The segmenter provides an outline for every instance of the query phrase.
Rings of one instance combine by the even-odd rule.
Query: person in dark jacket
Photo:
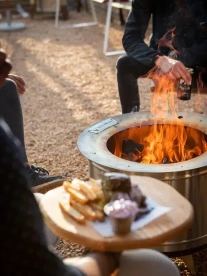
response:
[[[207,67],[207,33],[206,29],[207,21],[207,1],[203,0],[132,0],[132,10],[127,20],[123,40],[123,45],[127,55],[120,58],[117,63],[117,76],[119,95],[122,109],[122,113],[128,113],[134,111],[139,111],[140,107],[140,102],[137,81],[138,78],[147,74],[154,66],[158,66],[164,74],[169,74],[173,79],[182,78],[188,85],[191,81],[191,76],[186,67],[192,68],[203,67]],[[144,42],[145,36],[151,17],[152,15],[152,35],[150,41],[149,46]],[[172,52],[176,54],[176,59],[168,57]]]
[[[29,174],[32,186],[37,186],[44,183],[56,180],[62,179],[62,176],[51,176],[48,171],[43,168],[34,166],[29,164],[27,156],[25,143],[24,138],[24,128],[22,110],[20,100],[20,95],[24,94],[25,90],[25,83],[23,78],[19,76],[13,74],[9,74],[12,68],[12,64],[7,58],[7,56],[3,49],[0,49],[0,117],[4,119],[10,128],[13,134],[18,138],[21,143],[24,162]]]

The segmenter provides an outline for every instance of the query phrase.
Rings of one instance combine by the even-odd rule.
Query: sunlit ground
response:
[[[105,18],[100,16],[100,25],[84,28],[60,30],[54,28],[54,20],[42,18],[38,16],[32,21],[26,20],[27,30],[20,32],[15,32],[8,34],[2,32],[2,45],[8,53],[14,66],[14,72],[24,77],[27,84],[27,91],[25,95],[24,119],[27,150],[30,163],[47,168],[53,174],[67,172],[70,178],[87,176],[87,162],[77,149],[76,144],[78,135],[88,126],[97,121],[120,113],[120,108],[116,82],[116,72],[115,67],[118,56],[110,57],[104,57],[103,52],[104,26]],[[141,110],[150,110],[149,80],[140,80]],[[110,48],[121,49],[121,41],[123,30],[116,21],[112,26],[110,37]],[[194,110],[194,101],[179,103],[178,109],[190,111]],[[70,22],[74,22],[90,20],[89,15],[74,13],[73,18]],[[202,98],[202,104],[206,105]]]

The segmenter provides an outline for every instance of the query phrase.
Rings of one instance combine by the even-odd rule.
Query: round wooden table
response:
[[[119,236],[115,235],[111,237],[103,237],[93,228],[90,222],[87,222],[84,226],[78,223],[62,212],[59,206],[58,199],[63,190],[62,186],[49,191],[45,195],[40,204],[40,208],[44,217],[45,223],[53,233],[62,238],[77,243],[93,250],[99,251],[116,252],[126,250],[142,248],[149,248],[157,246],[182,234],[187,230],[191,223],[193,218],[193,208],[189,201],[182,196],[173,188],[169,185],[163,182],[153,178],[147,177],[131,176],[131,180],[133,184],[137,184],[143,192],[146,195],[162,206],[171,207],[170,211],[151,222],[145,226],[124,236]]]

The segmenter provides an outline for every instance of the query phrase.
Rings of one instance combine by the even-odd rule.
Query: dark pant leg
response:
[[[28,162],[26,152],[24,138],[24,134],[23,119],[21,106],[18,93],[17,91],[16,84],[11,80],[6,80],[4,85],[0,89],[0,117],[2,117],[10,128],[12,132],[18,139],[21,142],[22,146],[22,152],[23,158],[26,164]]]
[[[119,58],[117,62],[117,78],[119,95],[122,109],[122,113],[127,113],[131,112],[134,107],[137,107],[137,111],[139,111],[140,107],[140,100],[138,87],[137,80],[140,77],[145,75],[151,68],[148,67],[139,62],[133,58],[129,56],[126,55]]]

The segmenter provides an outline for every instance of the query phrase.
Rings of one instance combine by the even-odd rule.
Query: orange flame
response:
[[[149,126],[142,126],[138,128],[131,128],[115,135],[115,142],[116,140],[115,150],[114,154],[119,157],[128,160],[148,164],[153,164],[172,163],[184,161],[189,160],[193,158],[198,156],[207,150],[205,138],[203,133],[192,128],[181,125],[165,124],[156,124]],[[144,146],[143,151],[134,150],[135,152],[128,154],[122,152],[123,141],[128,139],[132,140]]]
[[[154,80],[155,86],[155,90],[152,94],[151,101],[151,113],[156,117],[154,124],[151,126],[143,126],[129,129],[116,134],[115,137],[115,149],[114,154],[121,158],[147,164],[153,164],[172,163],[184,161],[194,158],[207,151],[207,143],[205,138],[205,134],[195,129],[185,126],[182,121],[178,119],[175,105],[176,85],[177,82],[169,78],[168,74],[163,74],[159,68],[155,67],[148,73],[147,77]],[[128,153],[123,152],[123,141],[129,139],[144,146],[142,152],[135,148],[135,151]],[[174,119],[172,124],[159,124],[159,118],[166,118],[170,111],[172,114]]]

